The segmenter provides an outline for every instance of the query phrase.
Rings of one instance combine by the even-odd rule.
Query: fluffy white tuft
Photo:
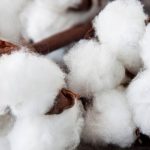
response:
[[[138,75],[131,83],[127,91],[128,99],[129,103],[131,107],[131,109],[133,113],[133,118],[138,128],[139,127],[141,131],[141,132],[145,134],[150,136],[150,102],[150,70],[146,70]]]
[[[94,25],[96,30],[96,33],[98,37],[102,44],[106,44],[111,46],[113,51],[117,54],[118,58],[120,59],[127,69],[133,73],[139,72],[138,71],[142,64],[140,57],[140,54],[139,41],[142,37],[144,33],[145,29],[145,19],[147,18],[145,14],[144,15],[143,7],[139,1],[137,0],[117,0],[108,4],[102,12],[98,15],[94,21]]]
[[[92,95],[96,92],[107,88],[113,88],[120,84],[124,77],[124,69],[120,62],[116,60],[116,57],[109,51],[109,47],[102,45],[101,45],[97,42],[93,40],[87,41],[89,40],[82,40],[71,49],[69,53],[65,56],[64,60],[68,67],[70,72],[69,71],[68,80],[69,88],[83,96],[87,97]]]
[[[29,115],[42,114],[46,111],[53,106],[54,100],[57,95],[59,91],[64,85],[64,77],[65,77],[63,73],[58,66],[51,61],[41,56],[38,56],[34,54],[28,52],[22,51],[26,49],[24,48],[23,47],[21,51],[15,52],[10,55],[3,55],[0,60],[0,92],[1,90],[0,97],[0,106],[10,106],[10,107],[15,115]]]
[[[83,132],[83,140],[86,142],[94,144],[100,144],[104,145],[109,144],[114,144],[123,147],[129,147],[134,142],[135,138],[134,131],[135,133],[135,127],[133,122],[131,118],[131,114],[129,110],[129,105],[128,107],[126,96],[123,90],[117,89],[118,90],[113,89],[115,90],[108,90],[101,93],[95,95],[95,98],[93,102],[93,105],[88,111],[85,118],[85,126]]]
[[[30,0],[13,0],[13,3],[12,0],[1,0],[0,3],[0,38],[2,38],[15,42],[19,42],[19,41],[21,37],[21,25],[20,21],[19,16],[20,11],[24,8],[28,1],[32,1]]]
[[[143,60],[145,69],[146,68],[150,68],[150,43],[149,45],[150,37],[150,26],[149,24],[146,28],[146,31],[144,36],[140,44],[141,44],[141,50],[142,48],[141,55],[141,56]]]
[[[70,28],[71,27],[77,24],[84,22],[92,16],[97,13],[98,8],[97,1],[98,0],[93,0],[93,7],[88,12],[82,13],[75,13],[67,11],[68,8],[73,6],[74,7],[82,1],[80,0],[56,0],[58,1],[52,0],[35,0],[29,4],[27,8],[23,11],[21,15],[22,25],[24,28],[24,37],[27,39],[31,39],[36,42],[60,32]]]
[[[14,128],[10,134],[9,137],[10,142],[11,150],[74,150],[79,143],[80,141],[80,136],[81,130],[83,126],[83,119],[82,114],[80,110],[80,103],[77,102],[72,108],[65,111],[61,114],[59,115],[41,116],[35,117],[31,117],[19,119],[17,121]]]

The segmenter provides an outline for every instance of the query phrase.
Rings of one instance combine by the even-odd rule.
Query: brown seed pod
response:
[[[0,40],[0,55],[5,54],[10,54],[12,51],[20,49],[18,48],[20,47],[16,45],[6,41]]]
[[[59,114],[61,113],[65,110],[70,108],[73,107],[74,103],[75,105],[75,99],[78,99],[79,97],[78,95],[66,89],[62,89],[59,93],[55,101],[54,105],[52,109],[46,113],[46,115]]]

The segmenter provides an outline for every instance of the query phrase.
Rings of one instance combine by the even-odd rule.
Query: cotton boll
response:
[[[121,62],[117,61],[115,56],[114,56],[106,45],[99,45],[99,43],[93,40],[82,40],[72,48],[68,54],[64,57],[65,62],[69,69],[68,82],[69,88],[78,93],[82,96],[89,97],[93,95],[93,93],[98,92],[104,89],[111,88],[113,88],[119,84],[120,84],[123,79],[125,75],[125,72],[123,66],[119,63]]]
[[[97,0],[93,0],[93,7],[87,12],[80,13],[70,12],[66,10],[71,6],[75,6],[81,2],[81,0],[61,0],[57,1],[51,0],[33,0],[35,1],[31,2],[21,14],[20,16],[23,28],[24,28],[23,32],[23,36],[28,40],[31,39],[35,42],[36,42],[60,32],[66,30],[75,25],[84,22],[97,13],[98,9]]]
[[[9,136],[10,146],[11,144],[11,150],[74,150],[77,145],[79,144],[80,140],[80,135],[83,124],[83,120],[81,111],[80,110],[80,104],[81,103],[77,102],[76,103],[71,109],[66,110],[61,114],[57,115],[43,116],[32,117],[22,118],[18,119],[13,130],[12,131]]]
[[[141,131],[141,132],[149,136],[150,136],[150,105],[149,107],[150,101],[150,95],[149,91],[150,87],[149,80],[150,82],[150,71],[148,70],[145,71],[140,73],[131,83],[127,91],[128,99],[129,103],[131,107],[131,109],[133,113],[133,117],[135,122],[138,128],[139,127]]]
[[[149,68],[150,66],[150,60],[149,62],[150,58],[149,60],[150,56],[150,43],[149,45],[150,37],[150,26],[149,24],[146,28],[146,31],[144,36],[143,39],[142,38],[140,45],[141,43],[141,50],[142,48],[141,56],[143,60],[145,68]]]
[[[26,52],[25,53],[26,48],[23,48],[19,51],[15,52],[10,55],[3,55],[0,60],[0,105],[3,106],[10,106],[10,107],[15,115],[30,115],[41,114],[46,113],[47,110],[53,106],[54,100],[57,95],[61,89],[64,85],[64,77],[65,77],[63,73],[58,66],[51,61],[42,56],[38,56],[32,53]]]
[[[139,41],[142,37],[144,33],[145,29],[145,25],[146,15],[144,14],[143,7],[139,1],[137,0],[117,0],[108,4],[102,12],[98,15],[94,21],[94,25],[96,30],[96,33],[98,37],[102,44],[106,44],[111,46],[113,51],[117,54],[118,58],[120,59],[127,69],[133,73],[137,73],[142,64],[140,57],[140,54]]]
[[[112,144],[117,145],[123,147],[129,147],[134,142],[135,138],[134,131],[135,133],[135,126],[131,118],[131,114],[129,110],[129,106],[128,106],[126,97],[124,91],[119,89],[116,89],[112,90],[107,90],[102,92],[95,95],[95,98],[93,102],[93,106],[88,110],[86,115],[85,118],[85,125],[82,136],[84,141],[88,143],[95,144],[102,144],[100,145]]]
[[[30,0],[13,0],[13,2],[12,4],[12,0],[1,0],[0,9],[0,38],[4,38],[14,42],[19,42],[21,35],[21,26],[19,16],[20,11],[24,8],[27,2],[32,1]]]

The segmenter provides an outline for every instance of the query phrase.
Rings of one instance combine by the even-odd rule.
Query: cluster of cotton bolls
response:
[[[75,150],[81,141],[94,145],[107,145],[111,144],[123,147],[130,147],[135,141],[137,137],[135,132],[137,128],[144,134],[150,136],[149,105],[150,98],[149,90],[150,70],[149,55],[150,26],[145,24],[147,16],[144,12],[141,2],[137,0],[115,0],[107,5],[98,15],[93,21],[93,26],[96,38],[85,40],[81,40],[72,47],[63,58],[67,69],[65,74],[56,63],[46,57],[31,52],[30,49],[22,46],[16,46],[15,51],[10,54],[0,56],[0,149],[5,150]],[[56,2],[53,0],[26,0],[18,1],[14,11],[8,11],[2,19],[0,13],[0,22],[3,22],[0,26],[0,37],[10,39],[8,40],[18,42],[21,36],[29,40],[37,41],[64,30],[89,18],[91,14],[96,13],[97,4],[98,0],[93,0],[94,4],[89,12],[83,12],[82,17],[78,14],[65,12],[70,7],[79,4],[80,0],[59,0]],[[9,21],[6,27],[3,21],[6,16],[12,17]],[[16,28],[10,25],[16,18]],[[133,80],[126,72],[128,72],[136,76]],[[8,4],[6,0],[2,0],[3,6]],[[8,32],[14,28],[17,31]],[[12,12],[12,16],[8,15]]]
[[[0,37],[6,39],[13,42],[19,43],[25,40],[26,41],[30,41],[37,42],[67,29],[68,29],[73,26],[84,22],[95,15],[96,15],[99,9],[98,4],[98,0],[92,0],[93,5],[92,6],[89,11],[81,12],[82,13],[68,11],[68,8],[73,7],[75,7],[83,1],[81,0],[56,0],[58,1],[52,0],[14,0],[12,4],[12,0],[2,0],[0,6]],[[63,59],[59,59],[64,55],[68,48],[62,48],[57,51],[53,53],[48,55],[48,58],[52,59],[56,62],[58,63],[62,63]]]
[[[57,96],[61,90],[61,89],[65,87],[65,80],[64,82],[65,75],[57,65],[51,61],[44,57],[29,52],[28,49],[22,47],[19,51],[15,52],[10,55],[5,55],[1,56],[0,63],[0,109],[1,114],[0,117],[0,149],[5,150],[47,150],[51,149],[56,150],[70,150],[75,148],[79,144],[80,140],[80,135],[83,124],[83,120],[81,111],[80,107],[82,106],[76,97],[74,97],[67,99],[69,104],[72,99],[74,104],[67,109],[64,103],[64,111],[59,114],[46,114],[55,104],[58,100],[62,103],[65,97],[65,93],[62,99],[55,100]]]
[[[148,16],[144,13],[142,4],[137,0],[117,0],[108,4],[100,14],[94,19],[93,24],[96,33],[97,39],[86,40],[82,40],[74,46],[64,58],[65,62],[68,67],[69,72],[67,78],[67,83],[70,89],[80,94],[83,99],[87,101],[85,116],[85,122],[81,139],[87,143],[104,145],[113,144],[123,147],[127,147],[132,145],[136,138],[135,132],[138,127],[142,133],[150,135],[149,120],[149,93],[148,95],[149,87],[149,57],[150,59],[149,50],[150,47],[148,42],[150,39],[150,26],[147,27],[146,35],[144,37],[146,26],[145,21]],[[135,75],[137,75],[143,66],[143,60],[146,70],[138,75],[136,79],[130,82],[130,81],[126,74],[126,70]],[[123,85],[128,82],[129,86]]]

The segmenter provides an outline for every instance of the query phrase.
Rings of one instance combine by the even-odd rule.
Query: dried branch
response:
[[[78,41],[83,38],[84,38],[85,34],[92,28],[92,23],[90,22],[76,26],[73,27],[63,32],[59,33],[40,42],[34,44],[28,45],[26,45],[31,51],[42,54],[46,54],[62,47],[72,43]],[[12,51],[17,50],[18,50],[20,46],[16,45],[6,41],[0,40],[0,55],[3,54],[10,54]]]
[[[83,38],[84,38],[84,37],[88,30],[92,28],[92,24],[91,22],[87,22],[87,23],[75,26],[67,30],[57,34],[53,36],[32,45],[35,48],[36,52],[40,53],[41,54],[46,54],[60,48],[72,43],[78,41]]]

